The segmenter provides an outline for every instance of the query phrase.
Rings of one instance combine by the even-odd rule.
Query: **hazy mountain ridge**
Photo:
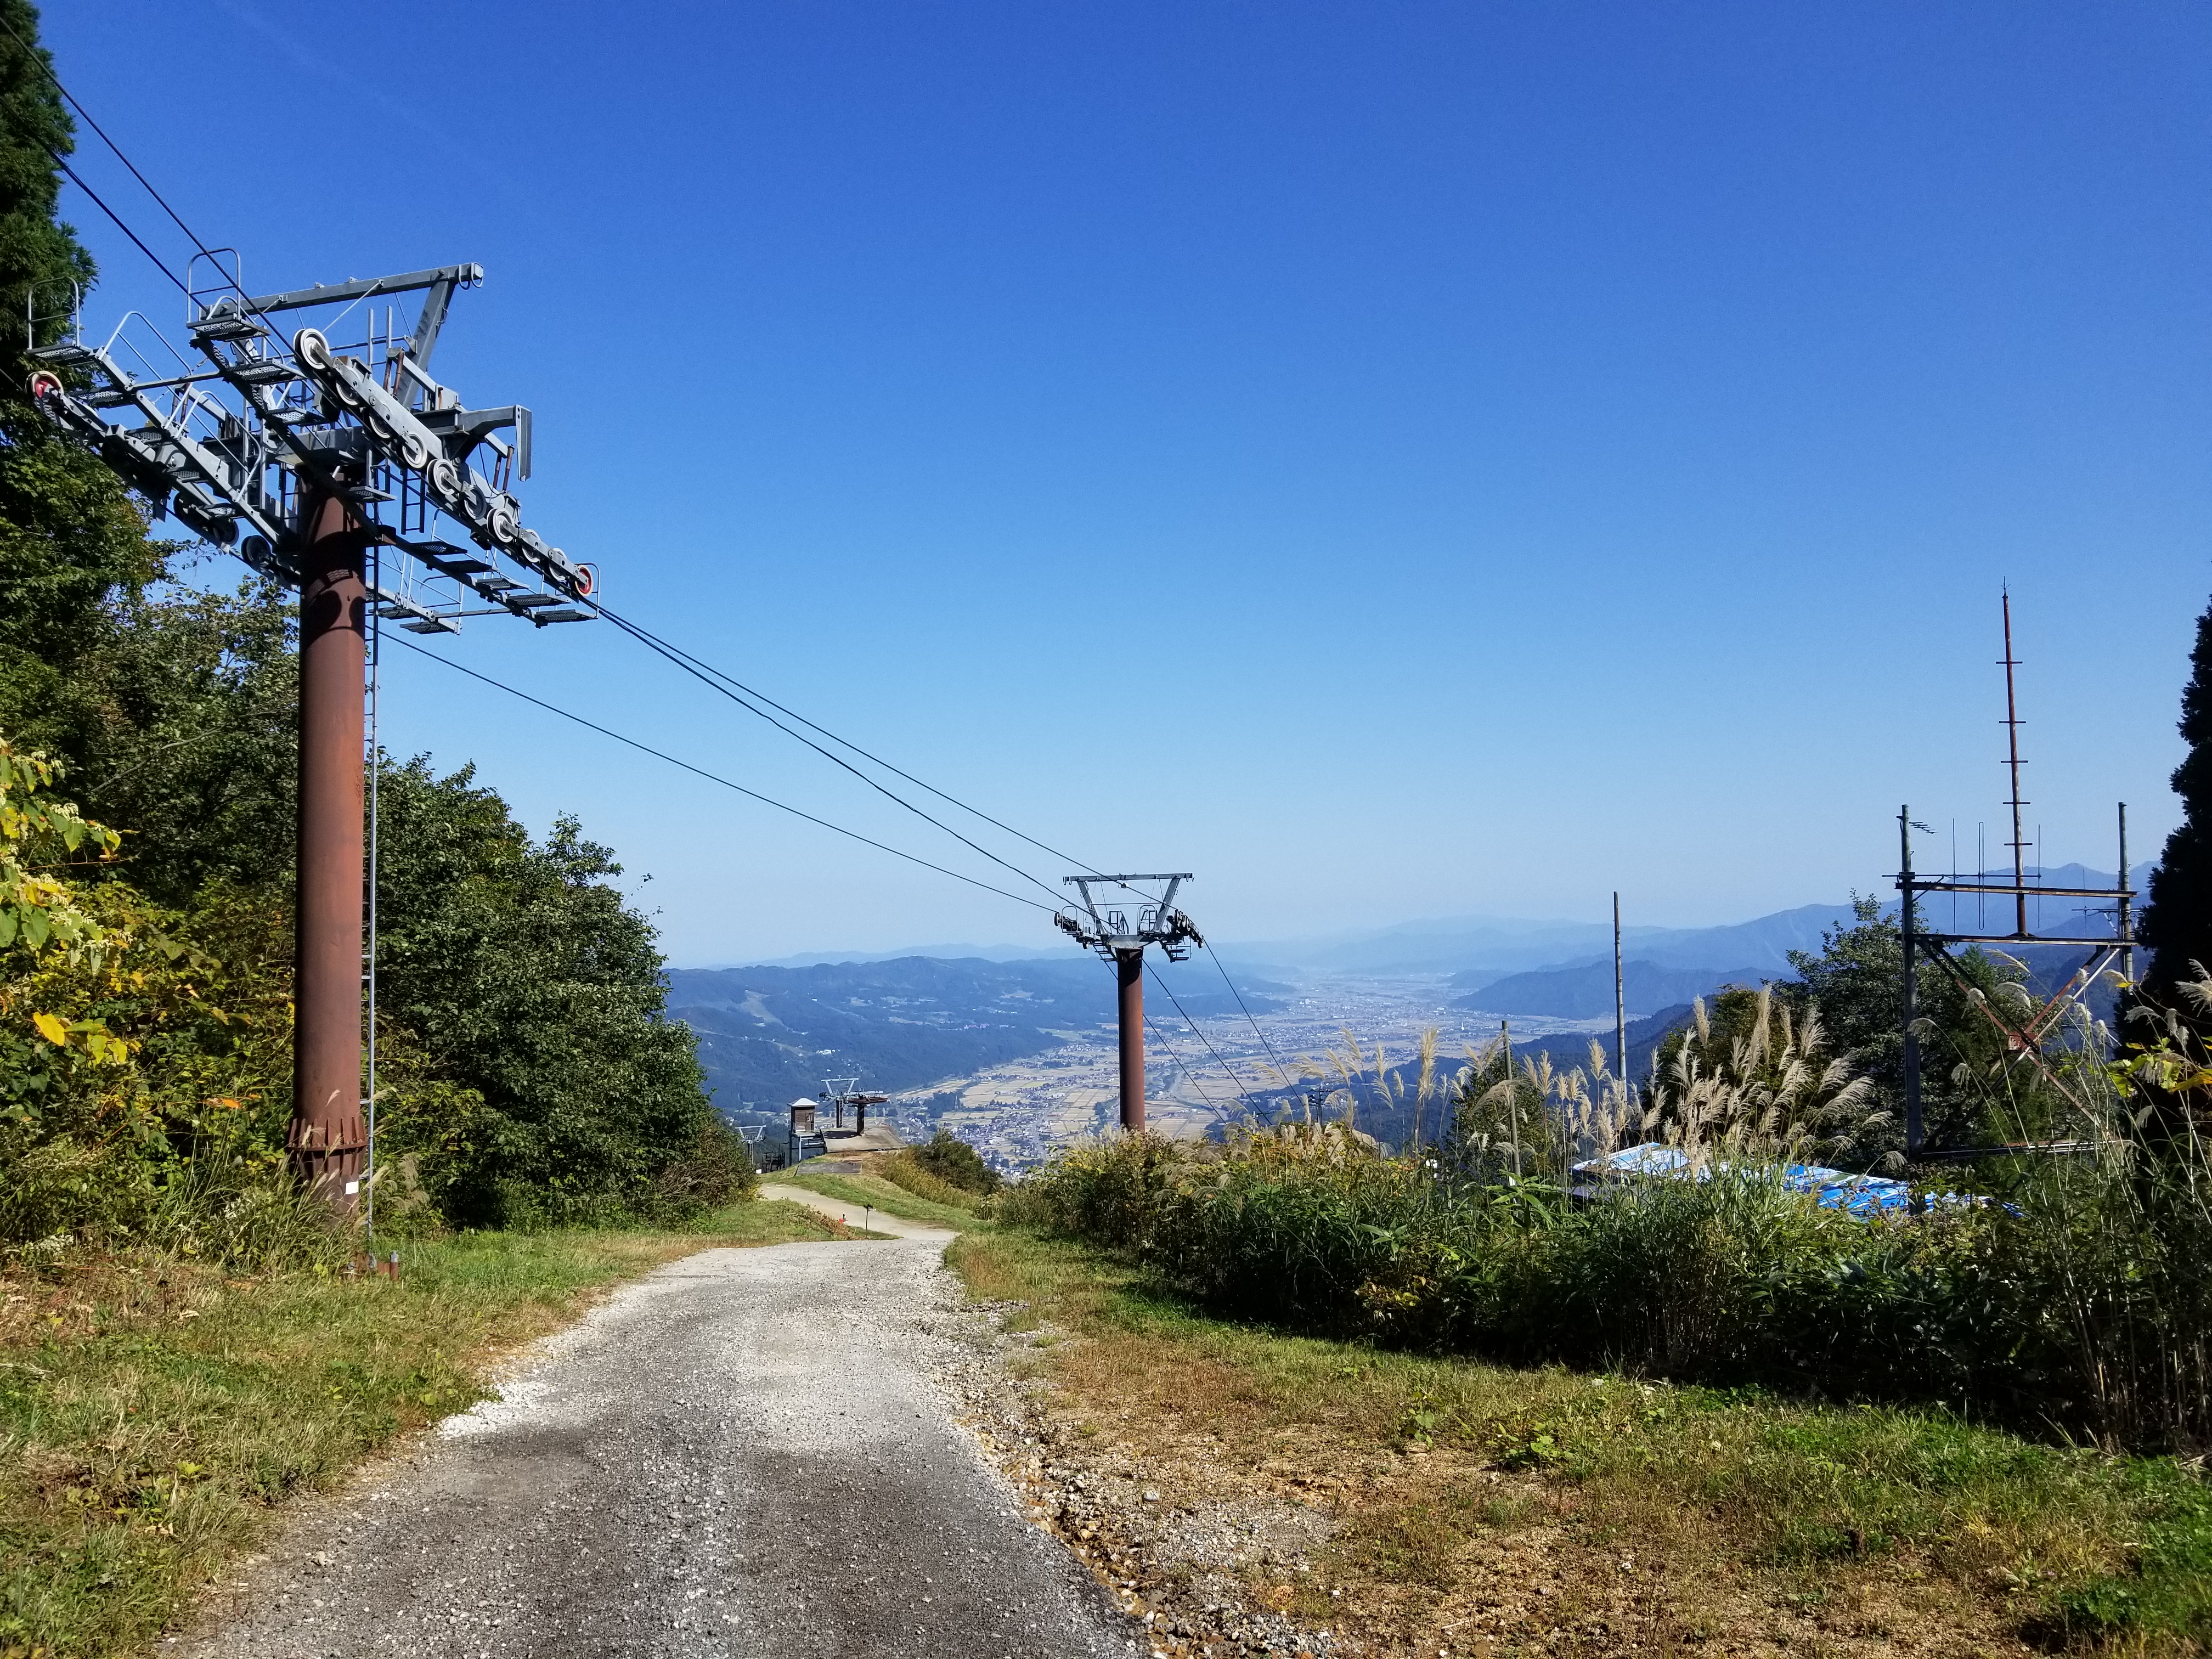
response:
[[[1452,1006],[1507,1015],[1537,1014],[1571,1019],[1609,1017],[1615,1012],[1614,966],[1608,959],[1568,968],[1517,974],[1498,979],[1453,1000]],[[1727,970],[1667,967],[1641,959],[1625,963],[1620,975],[1626,1012],[1639,1018],[1709,994],[1726,984],[1755,986],[1777,975],[1774,972],[1746,966]]]
[[[691,1025],[716,1103],[726,1113],[753,1107],[775,1115],[798,1096],[816,1094],[826,1078],[858,1075],[865,1089],[892,1092],[952,1078],[1057,1047],[1067,1032],[1111,1030],[1116,1002],[1112,971],[1097,958],[1072,951],[1053,960],[1006,963],[908,957],[872,963],[668,970],[669,1015]],[[1238,1013],[1236,1000],[1211,965],[1156,963],[1182,1006],[1194,1016]],[[1237,987],[1255,1012],[1273,1012],[1288,988],[1259,979],[1240,979]]]

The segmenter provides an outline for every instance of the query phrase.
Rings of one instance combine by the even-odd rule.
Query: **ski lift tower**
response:
[[[33,399],[50,421],[94,452],[154,509],[300,594],[300,756],[294,1113],[288,1144],[296,1173],[340,1209],[354,1209],[367,1168],[374,1091],[363,1092],[364,988],[373,1001],[374,958],[365,953],[365,671],[374,618],[423,634],[457,632],[464,617],[504,614],[544,627],[596,616],[596,574],[523,526],[512,483],[531,474],[531,410],[515,404],[470,410],[428,371],[453,295],[482,283],[482,267],[467,264],[253,296],[246,288],[235,249],[200,252],[185,274],[187,357],[134,311],[103,338],[84,333],[80,287],[32,293],[26,310]]]
[[[1144,1048],[1143,966],[1145,947],[1158,945],[1172,962],[1188,959],[1190,945],[1205,943],[1189,918],[1173,907],[1179,886],[1194,877],[1184,873],[1072,876],[1064,879],[1081,894],[1082,914],[1061,911],[1054,915],[1054,925],[1115,967],[1118,985],[1120,1116],[1122,1128],[1128,1133],[1143,1132],[1146,1115]],[[1101,900],[1092,888],[1133,894],[1140,902],[1134,907]],[[1134,884],[1166,882],[1164,893],[1156,900]],[[1133,927],[1128,918],[1133,908],[1137,920]]]

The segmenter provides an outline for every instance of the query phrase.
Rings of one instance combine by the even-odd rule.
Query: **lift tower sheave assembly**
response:
[[[464,617],[501,613],[543,626],[595,617],[596,574],[524,526],[510,485],[530,473],[531,411],[516,404],[470,410],[428,369],[453,294],[482,283],[481,266],[459,264],[257,296],[245,289],[234,250],[203,251],[186,270],[188,358],[134,312],[100,341],[84,334],[81,289],[32,294],[27,319],[33,398],[49,420],[91,449],[154,509],[300,593],[300,767],[294,1115],[288,1141],[295,1172],[337,1206],[352,1208],[365,1170],[373,1109],[362,1090],[364,984],[374,983],[365,930],[364,673],[372,617],[422,634],[457,632]],[[289,313],[307,324],[288,335],[273,320]]]
[[[1181,884],[1194,878],[1188,872],[1177,873],[1071,876],[1064,879],[1081,894],[1082,914],[1055,913],[1054,925],[1115,966],[1118,991],[1119,1088],[1121,1126],[1126,1132],[1142,1132],[1146,1121],[1143,984],[1144,951],[1147,945],[1158,945],[1173,962],[1188,959],[1190,946],[1205,943],[1189,918],[1174,908],[1173,901]],[[1133,892],[1141,902],[1135,907],[1102,901],[1093,889]],[[1165,881],[1164,893],[1155,900],[1134,884]],[[1135,926],[1129,924],[1131,908],[1135,909]]]

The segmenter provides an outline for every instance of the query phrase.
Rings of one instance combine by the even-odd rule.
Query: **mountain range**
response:
[[[1116,1014],[1113,970],[1097,958],[1070,950],[1049,960],[1009,962],[908,957],[886,961],[668,970],[668,1016],[687,1022],[696,1034],[698,1055],[719,1107],[741,1121],[775,1117],[799,1096],[813,1096],[831,1078],[856,1077],[863,1089],[890,1092],[965,1076],[993,1065],[1045,1051],[1079,1034],[1111,1029]],[[1153,970],[1193,1016],[1240,1013],[1232,993],[1209,963],[1155,962]],[[1290,987],[1242,976],[1237,985],[1254,1013],[1278,1012]]]

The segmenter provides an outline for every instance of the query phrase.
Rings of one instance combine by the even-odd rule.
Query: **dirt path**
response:
[[[890,1235],[895,1237],[933,1243],[940,1248],[957,1235],[951,1230],[903,1220],[878,1209],[830,1198],[805,1188],[778,1183],[763,1183],[759,1190],[762,1199],[794,1201],[825,1216],[854,1227]]]
[[[161,1650],[196,1659],[341,1659],[398,1654],[414,1659],[1120,1659],[1150,1644],[1060,1547],[1023,1520],[1016,1496],[951,1421],[942,1382],[972,1328],[932,1238],[706,1251],[650,1274],[536,1351],[494,1401],[442,1425],[434,1439],[291,1527],[279,1547],[218,1594],[199,1626]]]

